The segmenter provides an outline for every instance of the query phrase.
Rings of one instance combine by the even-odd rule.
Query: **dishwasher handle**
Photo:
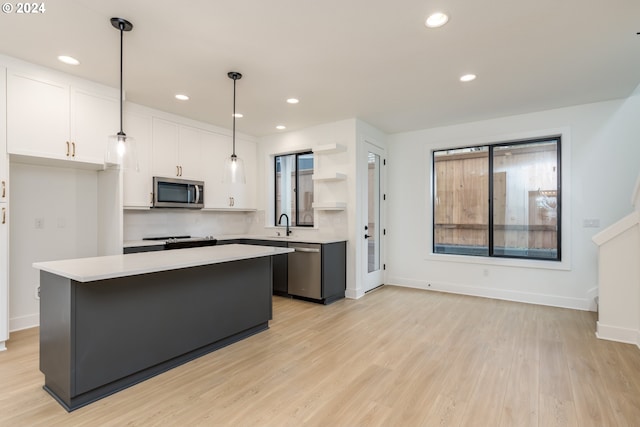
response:
[[[321,249],[317,248],[305,248],[295,247],[293,248],[296,252],[315,253],[319,253]]]

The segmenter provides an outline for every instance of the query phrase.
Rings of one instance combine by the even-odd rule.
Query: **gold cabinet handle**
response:
[[[182,178],[183,172],[183,167],[182,166],[178,167],[180,168],[180,175]]]
[[[180,167],[178,166],[176,166],[176,176],[180,176]]]
[[[66,141],[66,156],[68,157],[70,154],[70,142],[68,141]]]
[[[75,157],[76,153],[76,146],[75,142],[73,142],[71,143],[72,147],[72,157]]]
[[[6,224],[6,208],[3,207],[2,210],[2,224]]]
[[[1,196],[2,198],[6,198],[6,182],[4,181],[2,181],[2,196]]]

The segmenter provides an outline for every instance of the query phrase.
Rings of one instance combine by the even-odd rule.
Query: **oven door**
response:
[[[153,177],[154,200],[153,207],[162,208],[185,208],[200,209],[204,207],[204,182],[171,178]]]

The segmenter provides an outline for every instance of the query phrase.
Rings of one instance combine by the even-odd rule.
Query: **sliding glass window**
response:
[[[561,261],[561,213],[560,136],[548,138],[437,151],[433,152],[433,253],[552,260]]]
[[[285,155],[275,156],[275,225],[277,225],[282,214],[286,214],[292,226],[314,226],[313,210],[312,206],[314,193],[312,177],[314,168],[314,160],[312,151]],[[282,218],[281,226],[285,224],[284,218]]]

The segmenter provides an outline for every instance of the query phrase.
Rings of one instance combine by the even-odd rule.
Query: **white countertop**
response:
[[[342,238],[302,238],[294,236],[284,237],[286,236],[258,235],[229,235],[213,236],[219,241],[242,239],[263,240],[298,243],[303,243],[326,244],[346,241],[348,239]],[[155,246],[164,245],[165,241],[151,240],[130,240],[124,242],[124,248],[128,248],[150,246]]]
[[[185,268],[281,254],[292,252],[293,249],[263,246],[231,244],[227,245],[201,247],[167,251],[159,251],[97,257],[62,260],[58,261],[38,262],[33,264],[34,268],[42,270],[80,282],[87,282]]]

